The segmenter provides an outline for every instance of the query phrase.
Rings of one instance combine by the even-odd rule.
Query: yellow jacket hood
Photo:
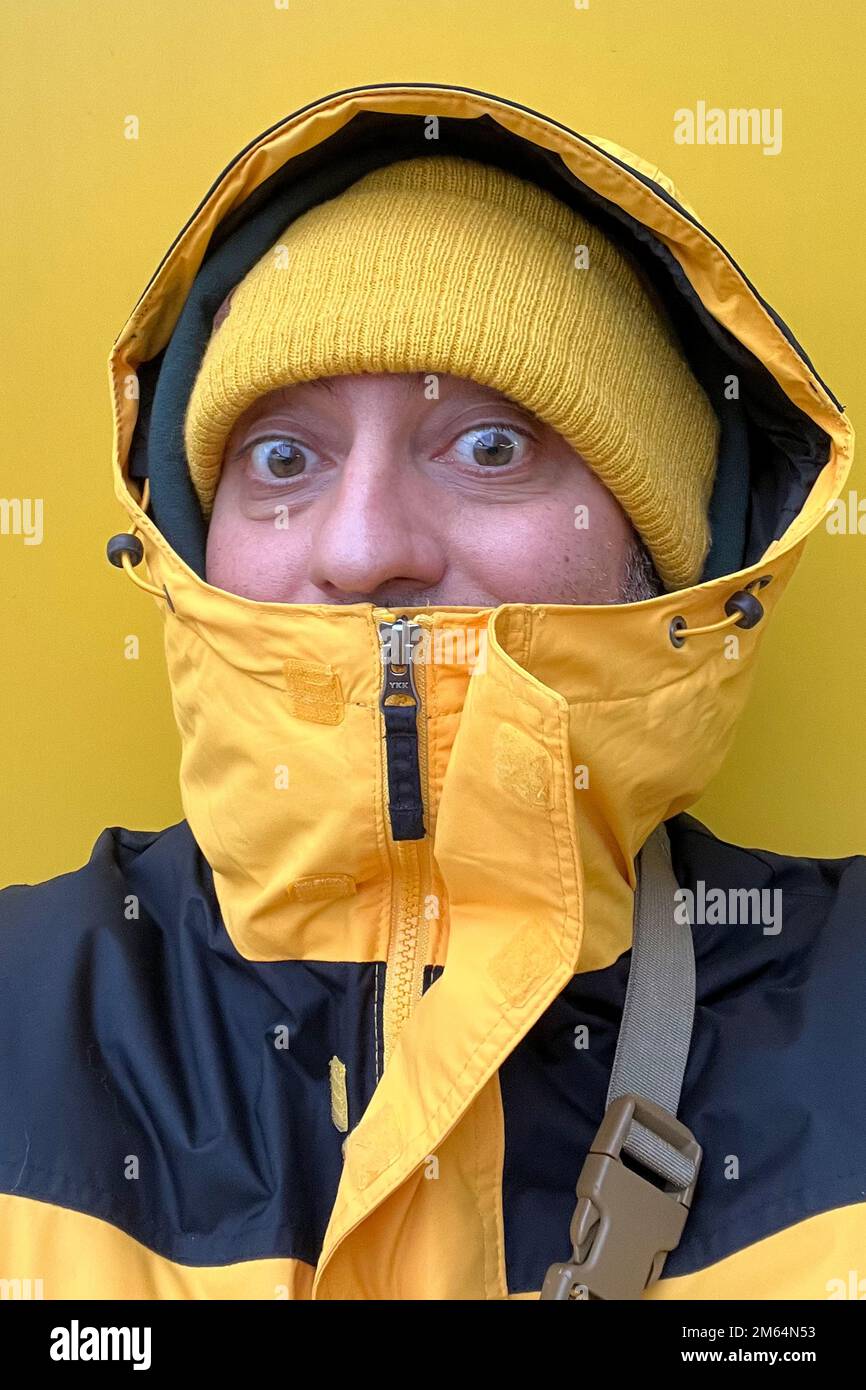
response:
[[[127,572],[149,585],[162,612],[174,708],[182,739],[181,787],[186,818],[210,866],[227,931],[241,956],[257,961],[388,962],[384,1016],[386,1071],[346,1148],[346,1166],[326,1239],[326,1254],[345,1244],[342,1267],[320,1263],[318,1296],[337,1296],[352,1267],[352,1231],[445,1141],[471,1106],[485,1106],[495,1070],[575,974],[610,966],[630,944],[636,855],[654,827],[695,802],[720,766],[748,694],[763,633],[812,533],[840,494],[851,466],[853,433],[847,417],[792,335],[661,170],[611,141],[585,136],[507,99],[450,85],[394,83],[339,91],[296,112],[250,143],[223,172],[170,247],[114,344],[109,363],[115,414],[114,487],[142,548],[144,564]],[[741,564],[712,574],[692,587],[629,606],[508,604],[491,609],[401,609],[427,636],[433,658],[420,669],[420,759],[425,835],[411,840],[394,839],[381,703],[381,626],[396,616],[367,604],[328,606],[252,602],[210,586],[161,519],[156,478],[146,505],[147,425],[170,346],[197,279],[274,200],[329,197],[373,165],[399,158],[437,128],[436,148],[503,163],[610,220],[652,269],[698,359],[728,365],[715,397],[740,402],[725,431],[726,472],[714,501],[719,529],[727,506],[742,508]],[[465,1200],[457,1152],[442,1173],[457,1208]],[[422,994],[426,970],[445,966],[435,988]],[[367,1257],[377,1229],[366,1227]]]

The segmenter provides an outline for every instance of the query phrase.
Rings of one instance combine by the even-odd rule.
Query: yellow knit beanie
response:
[[[190,473],[206,517],[210,516],[227,438],[240,415],[261,395],[280,387],[327,376],[387,372],[447,373],[467,378],[511,397],[561,434],[613,493],[643,538],[668,589],[697,583],[709,545],[708,507],[716,463],[719,420],[685,361],[665,317],[626,257],[594,224],[536,185],[474,160],[436,155],[401,161],[368,173],[342,193],[299,216],[234,289],[228,314],[212,334],[188,403],[184,435]]]

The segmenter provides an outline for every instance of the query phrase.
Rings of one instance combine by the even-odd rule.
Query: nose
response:
[[[435,508],[429,485],[415,470],[410,459],[402,455],[399,444],[372,430],[355,438],[336,479],[311,516],[312,536],[307,579],[320,590],[326,602],[392,601],[377,592],[390,585],[415,592],[434,586],[443,579],[446,558],[435,521]]]

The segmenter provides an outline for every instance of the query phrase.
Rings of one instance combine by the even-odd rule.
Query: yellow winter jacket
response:
[[[685,1234],[647,1298],[842,1298],[866,1250],[866,1117],[862,1098],[865,860],[798,860],[723,843],[687,813],[721,765],[748,693],[762,636],[810,535],[842,492],[852,460],[852,425],[798,343],[666,176],[638,156],[499,97],[448,85],[390,83],[338,92],[297,111],[250,143],[223,172],[165,255],[116,340],[109,360],[115,415],[114,487],[136,542],[120,560],[160,607],[182,758],[183,823],[162,832],[104,831],[87,866],[53,882],[0,893],[4,1054],[15,1059],[0,1090],[0,1278],[39,1281],[45,1298],[536,1299],[549,1263],[567,1259],[576,1179],[601,1119],[628,972],[638,851],[663,822],[680,884],[783,891],[787,918],[780,934],[706,920],[694,926],[698,1006],[680,1113],[704,1148],[701,1174]],[[724,424],[710,573],[696,586],[635,605],[404,609],[437,656],[416,666],[421,835],[397,838],[382,706],[382,626],[397,615],[366,605],[313,606],[252,602],[206,584],[176,426],[215,309],[284,222],[379,164],[430,149],[496,161],[604,218],[650,267]]]

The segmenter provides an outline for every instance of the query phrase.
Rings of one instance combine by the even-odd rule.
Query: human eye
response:
[[[473,427],[460,435],[451,447],[456,458],[471,469],[492,472],[516,467],[525,462],[531,454],[532,434],[508,422],[495,422]]]
[[[247,446],[248,472],[254,480],[267,484],[276,484],[308,474],[312,471],[319,456],[314,450],[294,437],[284,436],[271,436],[255,441]]]

